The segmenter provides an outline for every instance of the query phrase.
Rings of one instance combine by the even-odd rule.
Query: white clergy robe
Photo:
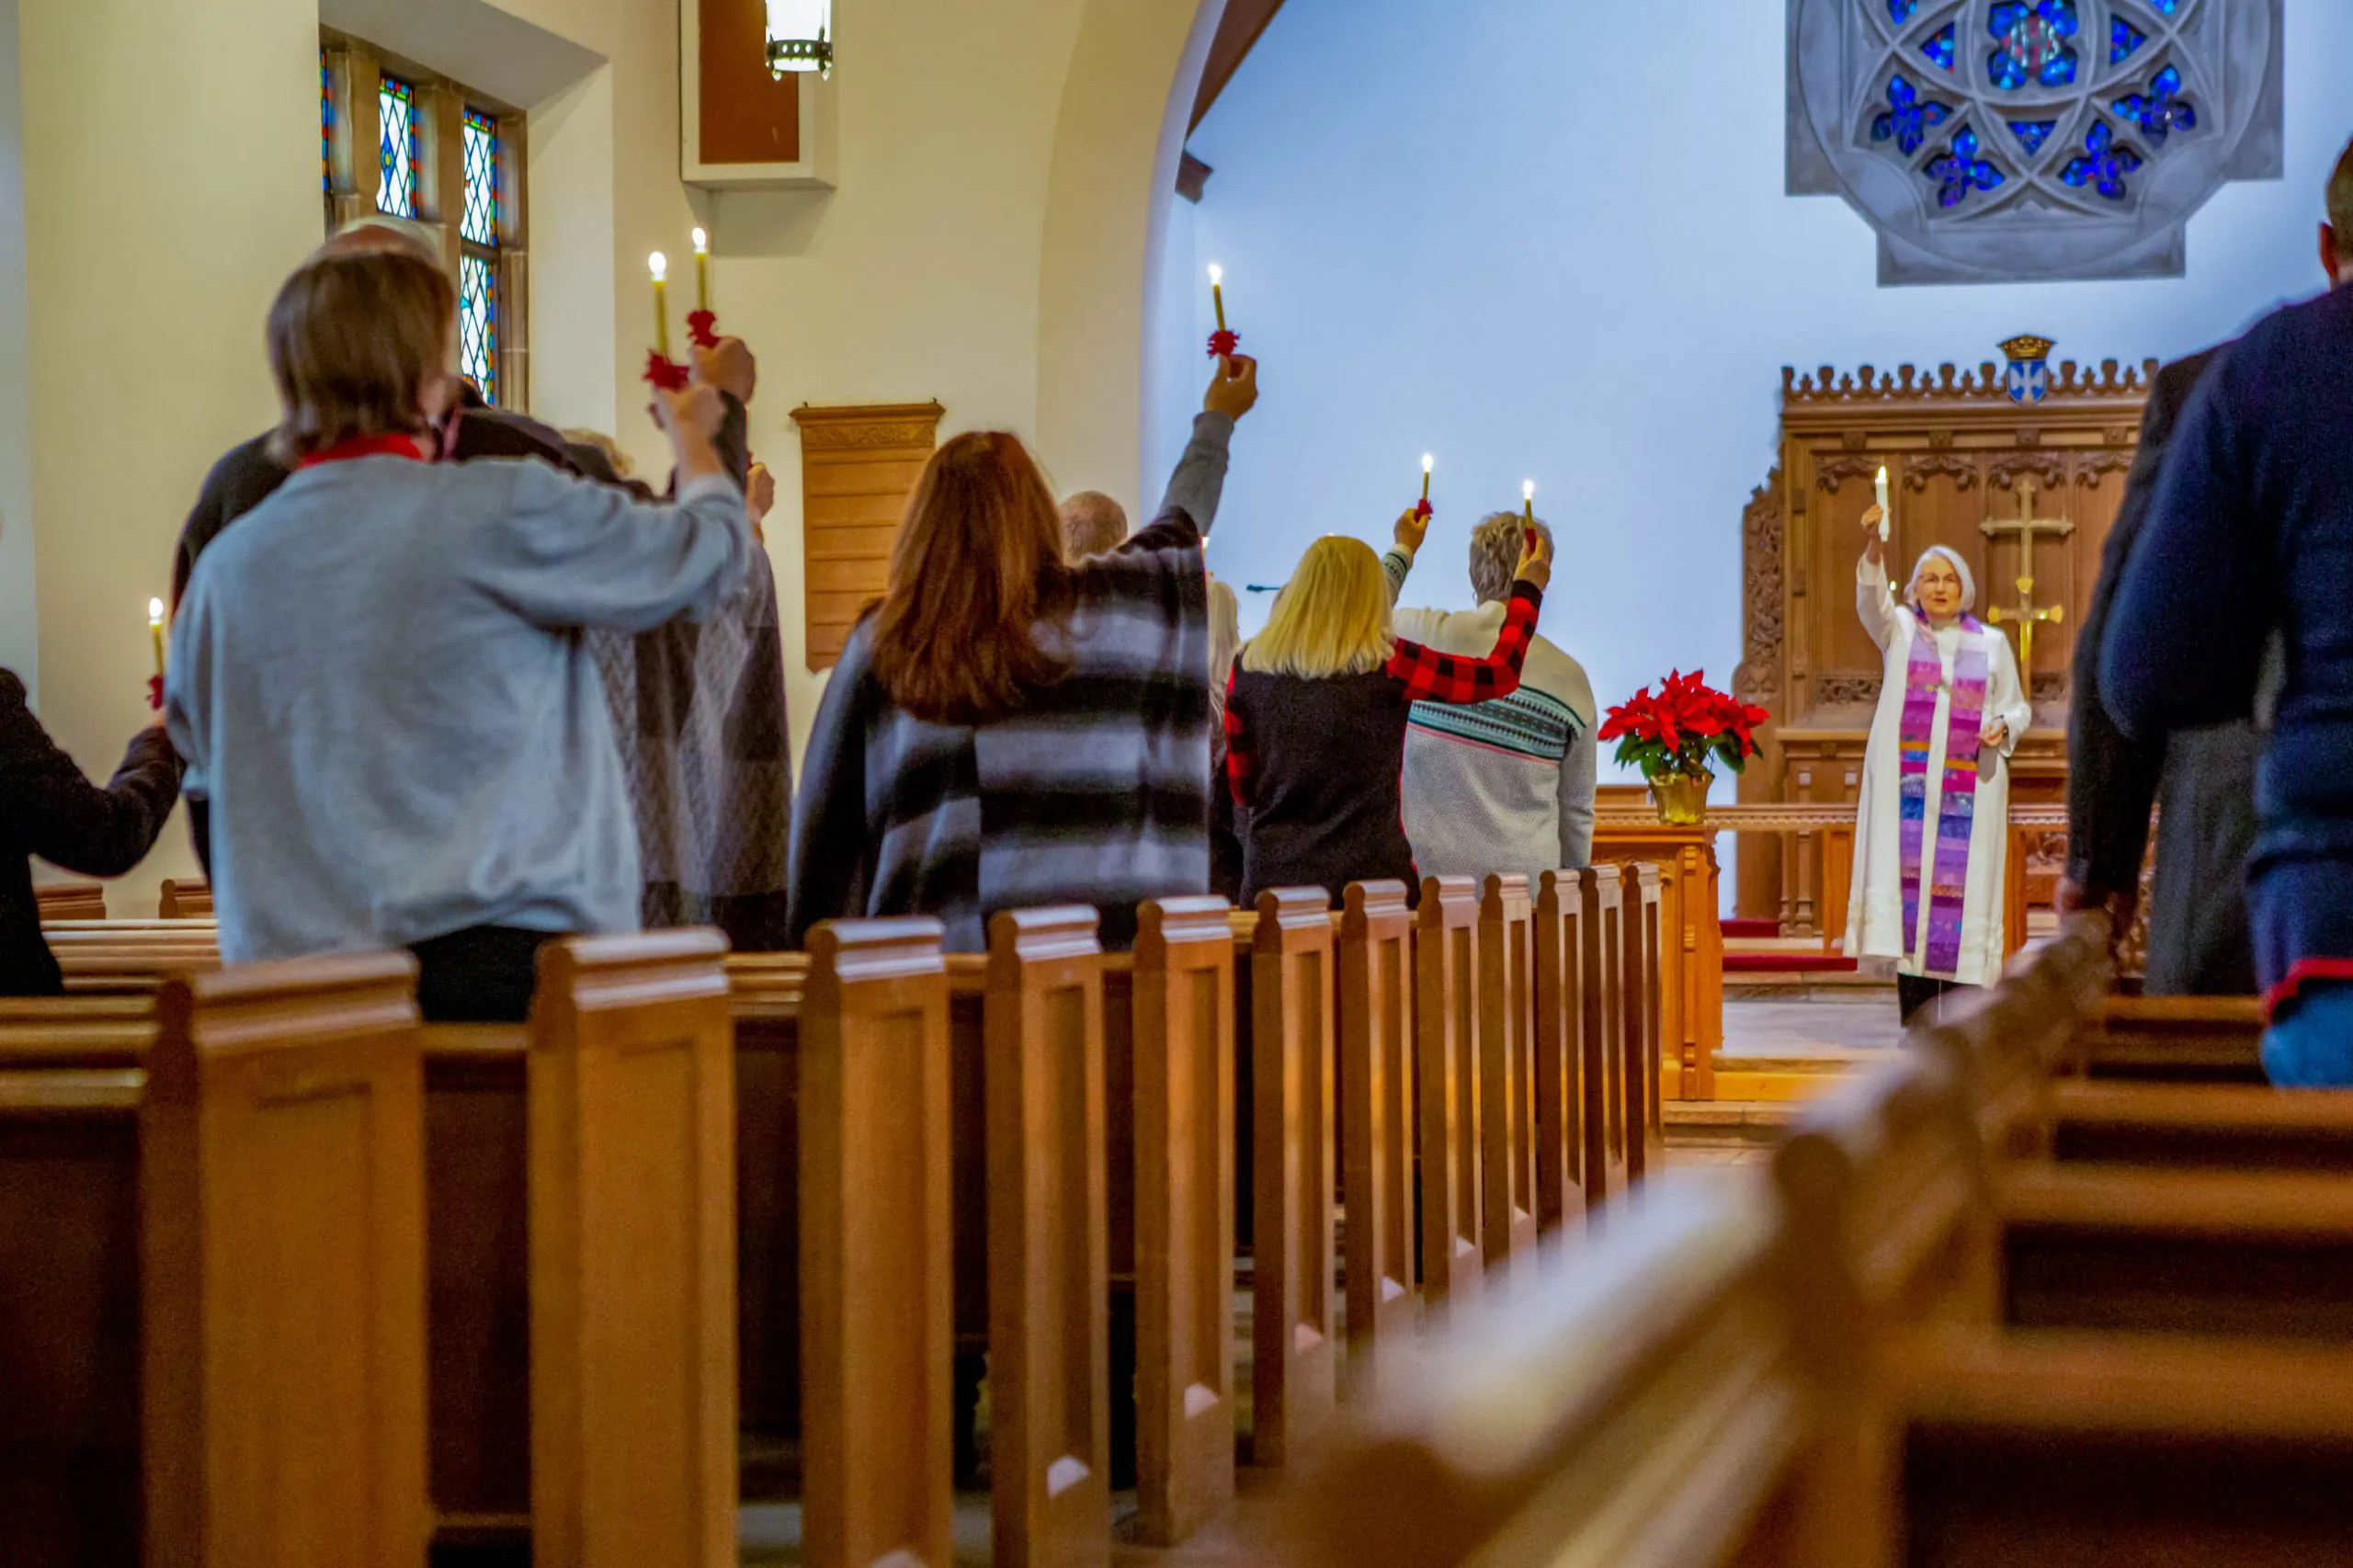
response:
[[[1899,602],[1881,566],[1864,559],[1857,569],[1857,606],[1862,622],[1882,653],[1882,687],[1868,743],[1855,831],[1855,862],[1843,950],[1857,960],[1893,960],[1898,973],[1923,975],[1926,947],[1955,655],[1966,638],[1977,638],[1987,658],[1987,684],[1982,722],[2002,721],[2008,731],[2001,744],[1981,749],[1964,900],[1959,962],[1951,978],[1966,984],[1985,984],[1998,976],[2004,959],[2004,893],[2008,838],[2009,758],[2032,719],[2008,639],[1995,629],[1972,633],[1957,623],[1931,631],[1942,667],[1928,752],[1917,929],[1906,940],[1903,917],[1901,815],[1901,729],[1911,647],[1923,623],[1909,607]]]

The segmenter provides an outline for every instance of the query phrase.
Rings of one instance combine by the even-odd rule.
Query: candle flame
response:
[[[651,254],[648,263],[649,269],[652,278],[657,282],[665,281],[666,278],[667,263],[666,258],[663,253],[658,251]]]
[[[1433,472],[1434,464],[1434,458],[1429,454],[1425,454],[1422,460],[1422,464],[1426,476]]]
[[[1220,264],[1211,263],[1208,268],[1209,276],[1213,287],[1222,285],[1223,269]]]
[[[1876,481],[1878,484],[1884,485],[1888,480],[1888,470],[1886,466],[1881,464],[1877,471]]]
[[[163,619],[165,608],[163,600],[159,597],[151,597],[148,603],[148,613],[151,625],[160,625]]]
[[[708,254],[708,235],[703,228],[697,226],[690,232],[694,250],[699,255]]]
[[[1523,498],[1527,501],[1532,501],[1535,485],[1532,480],[1524,481],[1523,491]]]

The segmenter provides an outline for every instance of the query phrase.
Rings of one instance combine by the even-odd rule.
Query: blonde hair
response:
[[[1206,574],[1210,639],[1209,665],[1211,703],[1215,728],[1222,732],[1227,689],[1239,645],[1238,598],[1231,585],[1211,574]]]
[[[1381,667],[1394,652],[1389,582],[1377,555],[1361,540],[1328,535],[1312,543],[1292,576],[1278,597],[1265,629],[1244,647],[1238,658],[1244,670],[1310,678],[1364,674]]]

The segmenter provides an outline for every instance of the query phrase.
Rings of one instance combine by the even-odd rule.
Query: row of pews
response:
[[[1333,1459],[1295,1508],[1293,1562],[1422,1565],[1550,1562],[1762,1568],[1989,1568],[1993,1564],[2205,1565],[2345,1562],[2353,1529],[2353,1097],[2262,1087],[2255,1004],[2109,997],[2105,920],[2081,917],[1962,1016],[1911,1035],[1905,1058],[1811,1107],[1773,1157],[1769,1180],[1654,1183],[1632,1219],[1576,1251],[1502,1313],[1422,1346],[1414,1369],[1338,1437]]]
[[[741,1496],[798,1492],[804,1562],[948,1563],[952,1492],[987,1473],[996,1561],[1101,1562],[1111,1548],[1114,1487],[1135,1487],[1135,1540],[1175,1545],[1231,1507],[1239,1462],[1289,1479],[1449,1313],[1533,1286],[1538,1262],[1661,1167],[1658,879],[1649,866],[1518,877],[1353,886],[1336,913],[1319,892],[1268,893],[1247,914],[1199,898],[1145,905],[1132,953],[1103,953],[1090,910],[1001,915],[984,955],[946,955],[931,921],[846,922],[819,929],[807,954],[733,955],[699,932],[559,943],[546,950],[529,1026],[422,1026],[404,956],[222,970],[204,922],[51,922],[71,995],[0,1004],[0,1515],[12,1562],[419,1561],[424,1552],[519,1551],[542,1563],[729,1562]],[[1249,1350],[1233,1354],[1236,1274],[1250,1286]],[[743,1456],[784,1450],[782,1483]]]

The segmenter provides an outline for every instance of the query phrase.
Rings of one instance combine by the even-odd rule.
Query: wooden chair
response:
[[[1338,1386],[1337,1324],[1334,1295],[1336,1140],[1335,1078],[1337,1046],[1335,931],[1325,893],[1320,888],[1263,891],[1251,939],[1254,1115],[1257,1124],[1251,1180],[1254,1218],[1252,1407],[1252,1461],[1262,1468],[1291,1465],[1318,1447],[1335,1417]]]
[[[802,1406],[805,1560],[814,1568],[864,1568],[891,1562],[907,1568],[947,1568],[951,1561],[950,1358],[952,1343],[948,987],[936,920],[824,923],[813,931],[801,1033],[799,1108],[801,1206],[813,1221],[801,1225],[800,1309],[803,1326]]]
[[[685,930],[555,942],[541,951],[528,1057],[533,1561],[609,1568],[656,1562],[719,1567],[736,1561],[736,1425],[733,1037],[723,937],[712,931]]]
[[[148,1561],[154,1562],[422,1565],[426,1543],[422,1078],[413,960],[392,955],[316,960],[166,982],[161,993],[139,1125],[143,1316],[142,1393]]]
[[[1535,1009],[1533,909],[1524,875],[1490,875],[1484,885],[1479,918],[1476,1074],[1480,1107],[1483,1245],[1485,1268],[1498,1286],[1516,1277],[1521,1266],[1534,1263],[1539,1228],[1535,1113]]]
[[[996,1562],[1010,1564],[1100,1561],[1108,1552],[1109,1506],[1108,1208],[1106,1188],[1103,962],[1092,908],[998,913],[990,925],[986,1068],[993,1529]]]
[[[1416,1022],[1415,1051],[1421,1267],[1424,1310],[1434,1314],[1473,1299],[1481,1289],[1483,1249],[1482,1110],[1476,1057],[1480,972],[1477,939],[1479,904],[1475,886],[1468,878],[1430,878],[1424,881],[1415,938]]]
[[[1416,1323],[1415,1147],[1416,1006],[1413,917],[1402,882],[1352,883],[1345,890],[1339,942],[1340,1131],[1344,1199],[1348,1218],[1345,1258],[1347,1348],[1346,1385],[1351,1399],[1370,1393],[1381,1364],[1409,1343]]]

